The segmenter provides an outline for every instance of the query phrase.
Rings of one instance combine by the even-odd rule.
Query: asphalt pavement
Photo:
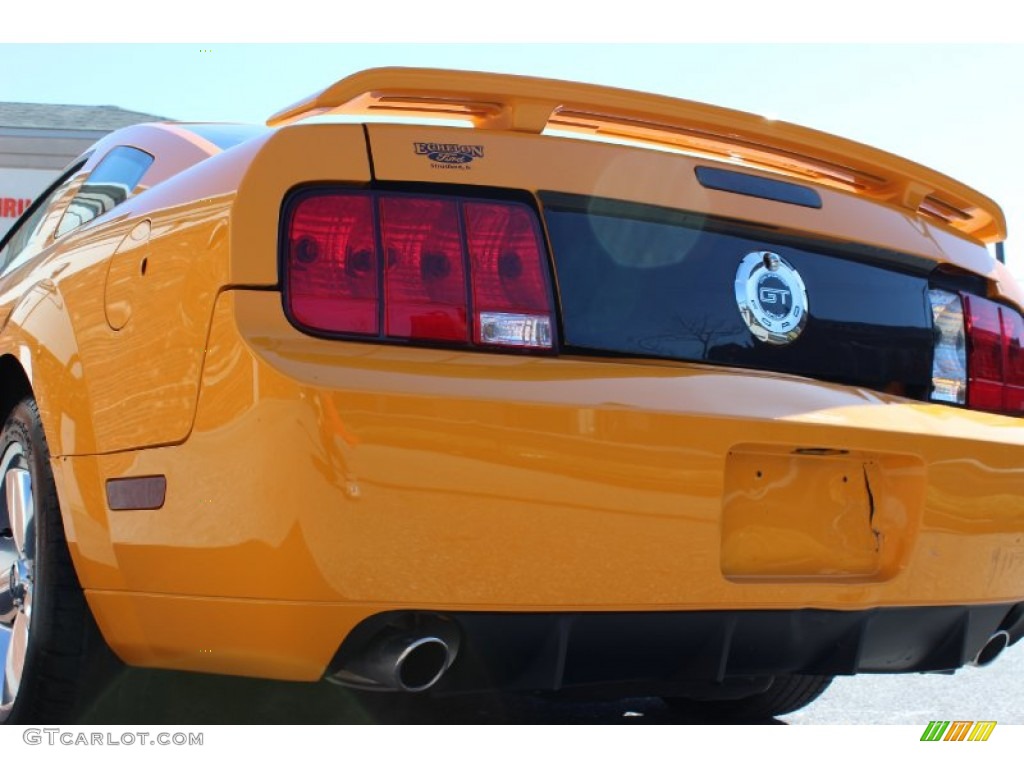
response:
[[[951,675],[922,674],[916,675],[866,675],[838,678],[818,700],[802,710],[783,717],[786,722],[793,724],[823,724],[924,725],[933,720],[993,720],[1001,724],[1024,725],[1024,643],[1019,643],[1007,650],[991,664],[982,668],[966,667]]]

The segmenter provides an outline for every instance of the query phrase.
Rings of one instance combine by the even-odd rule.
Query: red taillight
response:
[[[550,332],[551,322],[546,275],[539,228],[534,213],[523,204],[466,202],[463,206],[473,278],[472,283],[475,315],[474,342],[479,343],[541,347],[550,346]]]
[[[287,231],[286,279],[289,307],[292,318],[301,325],[332,333],[375,334],[379,333],[378,310],[378,259],[375,233],[373,203],[367,195],[324,193],[304,197],[292,208]]]
[[[968,341],[968,380],[967,407],[986,410],[1002,410],[1003,371],[1003,355],[1002,334],[999,305],[976,296],[964,295],[965,318]]]
[[[1024,319],[1015,310],[980,297],[963,294],[968,345],[968,374],[967,403],[968,407],[1017,415],[1024,414],[1024,356],[1021,346],[1024,335]]]
[[[467,342],[467,297],[463,251],[456,202],[440,198],[383,197],[380,202],[383,249],[386,256],[386,335],[392,337]]]
[[[1020,314],[1003,307],[1002,312],[1004,347],[1005,351],[1004,374],[1006,384],[1004,390],[1004,409],[1010,412],[1024,413],[1024,319]]]
[[[300,325],[315,331],[463,344],[551,349],[553,318],[542,235],[535,213],[527,205],[511,202],[483,202],[450,197],[389,193],[325,191],[305,194],[294,203],[287,218],[286,299],[291,317]]]

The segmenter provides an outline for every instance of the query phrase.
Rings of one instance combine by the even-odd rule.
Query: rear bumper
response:
[[[372,614],[413,610],[449,613],[578,614],[802,611],[861,612],[883,609],[1016,604],[1024,600],[1024,431],[1019,420],[912,402],[799,378],[700,366],[631,364],[380,346],[309,338],[287,324],[276,292],[230,291],[220,295],[214,314],[195,423],[183,444],[103,456],[65,457],[53,462],[76,566],[110,645],[134,663],[305,679],[320,676],[350,630]],[[104,489],[107,478],[165,475],[167,499],[159,510],[108,510]],[[185,619],[167,634],[167,609],[138,608],[164,599],[231,604],[235,622]],[[250,654],[242,635],[263,623],[297,621],[312,642]],[[300,619],[285,618],[290,604],[309,606]]]
[[[972,663],[995,632],[1006,631],[1014,641],[1024,633],[1024,605],[889,608],[849,612],[816,610],[542,614],[456,613],[447,616],[462,633],[458,659],[436,687],[439,692],[493,688],[515,690],[611,689],[622,694],[671,694],[674,687],[789,674],[838,675],[947,671]],[[401,624],[402,614],[374,616],[367,625]],[[351,647],[347,642],[333,662],[342,663]]]
[[[1008,632],[1010,644],[1024,637],[1024,604],[882,608],[861,611],[799,610],[746,610],[635,612],[506,612],[382,610],[383,606],[193,598],[125,593],[89,592],[92,611],[125,662],[136,665],[295,680],[315,680],[335,672],[379,642],[389,629],[402,630],[444,622],[458,638],[456,661],[433,690],[443,693],[479,690],[588,690],[620,695],[682,695],[696,684],[721,685],[784,674],[836,675],[948,671],[972,662],[996,632]]]

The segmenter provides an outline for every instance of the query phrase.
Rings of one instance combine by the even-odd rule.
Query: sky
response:
[[[112,43],[73,44],[0,42],[0,101],[113,105],[176,119],[261,122],[278,109],[353,72],[369,67],[391,65],[450,67],[543,76],[629,88],[717,104],[793,122],[870,144],[927,165],[978,189],[1001,204],[1009,222],[1008,260],[1013,271],[1024,278],[1024,162],[1019,155],[1020,126],[1024,124],[1024,101],[1017,88],[1024,69],[1024,43],[707,43],[363,43],[241,44],[204,42],[144,44]]]

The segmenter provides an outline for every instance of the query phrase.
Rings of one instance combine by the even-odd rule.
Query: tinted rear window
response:
[[[181,126],[212,143],[222,150],[228,149],[238,144],[267,132],[267,127],[243,124],[191,124]]]
[[[930,384],[931,320],[926,298],[927,278],[842,258],[814,244],[784,244],[767,231],[757,233],[693,214],[584,200],[577,209],[547,206],[545,215],[552,247],[562,314],[562,340],[568,347],[634,355],[719,363],[793,373],[882,389],[899,384],[899,392],[925,391]],[[742,317],[737,298],[737,276],[742,261],[750,254],[767,250],[776,253],[797,271],[806,285],[809,322],[797,339],[779,347],[756,340]]]

